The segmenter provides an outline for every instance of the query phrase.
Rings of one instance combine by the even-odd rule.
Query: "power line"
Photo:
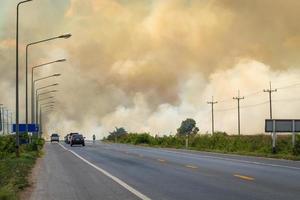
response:
[[[292,98],[288,99],[283,99],[273,100],[273,102],[277,102],[290,101],[300,101],[300,98]]]
[[[276,89],[285,89],[290,88],[296,86],[300,86],[300,83],[294,83],[296,84],[289,85],[282,87]]]

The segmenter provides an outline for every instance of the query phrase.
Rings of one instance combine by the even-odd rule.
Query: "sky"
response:
[[[55,112],[44,114],[45,134],[58,132],[62,135],[75,131],[80,132],[89,137],[94,134],[99,138],[105,136],[116,127],[123,127],[130,132],[148,132],[154,135],[175,134],[183,119],[194,118],[202,134],[211,132],[211,108],[207,103],[213,97],[219,103],[215,105],[215,130],[237,134],[237,102],[232,98],[238,96],[238,90],[245,99],[241,101],[241,124],[242,134],[255,134],[264,132],[264,120],[269,117],[268,94],[262,92],[269,87],[269,81],[278,90],[273,96],[273,118],[300,118],[298,111],[300,107],[300,82],[299,78],[300,72],[300,29],[298,15],[300,4],[299,0],[253,0],[249,1],[231,0],[56,0],[35,0],[22,5],[20,13],[20,84],[21,122],[24,122],[25,88],[25,47],[28,43],[67,33],[72,33],[71,39],[63,39],[37,45],[30,48],[29,67],[66,57],[67,62],[48,66],[35,72],[35,77],[41,77],[57,73],[62,73],[61,77],[39,83],[39,87],[58,82]],[[14,111],[15,106],[15,18],[17,0],[0,0],[0,82],[1,102]]]

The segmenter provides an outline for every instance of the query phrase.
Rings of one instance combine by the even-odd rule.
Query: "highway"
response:
[[[31,199],[123,199],[164,199],[181,200],[185,199],[218,200],[233,200],[237,199],[250,200],[254,199],[259,200],[295,200],[300,198],[300,162],[229,155],[178,150],[160,149],[117,144],[106,144],[100,142],[96,143],[87,143],[85,147],[71,147],[63,143],[45,144],[45,154],[37,180],[37,185],[32,194]]]

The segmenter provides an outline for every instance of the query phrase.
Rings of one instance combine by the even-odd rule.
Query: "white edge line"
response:
[[[116,177],[99,167],[93,164],[82,157],[73,151],[69,149],[68,149],[61,144],[59,143],[60,146],[64,149],[70,152],[83,161],[94,168],[102,173],[113,180],[114,181],[129,191],[138,197],[143,200],[151,200],[151,199],[140,192],[133,188],[123,181]]]

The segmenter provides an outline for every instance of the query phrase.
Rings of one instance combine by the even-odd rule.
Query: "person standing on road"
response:
[[[93,143],[95,143],[95,142],[96,137],[94,133],[93,135]]]

